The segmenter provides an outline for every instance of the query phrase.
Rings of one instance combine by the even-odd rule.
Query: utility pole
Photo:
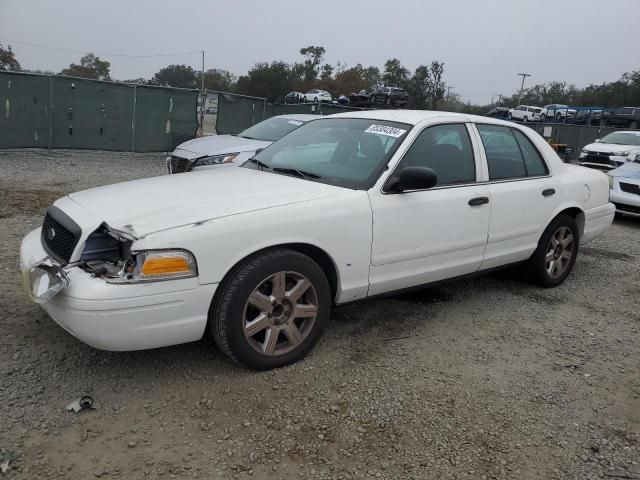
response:
[[[522,76],[522,82],[520,91],[519,96],[518,103],[520,104],[522,98],[524,87],[524,85],[526,77],[529,77],[533,75],[526,73],[519,73],[516,75],[521,76]]]
[[[203,49],[202,54],[202,58],[201,81],[201,101],[200,124],[200,136],[203,136],[204,132],[204,118],[205,106],[207,97],[204,85],[205,60],[205,52]]]

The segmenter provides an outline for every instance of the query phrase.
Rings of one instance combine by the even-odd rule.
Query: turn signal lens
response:
[[[193,255],[189,252],[185,250],[154,250],[149,251],[143,251],[134,255],[134,262],[130,269],[123,269],[122,275],[117,278],[107,279],[108,283],[120,284],[127,283],[136,283],[189,278],[198,276],[196,260]]]
[[[172,256],[167,257],[153,258],[146,259],[142,268],[142,272],[144,276],[152,275],[176,273],[186,273],[190,271],[190,266],[185,258]]]

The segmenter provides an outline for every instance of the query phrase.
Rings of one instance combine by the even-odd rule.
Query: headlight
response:
[[[194,163],[192,169],[197,167],[215,165],[229,163],[231,163],[238,153],[233,153],[231,154],[227,154],[205,157],[197,159]]]
[[[579,158],[583,158],[587,156],[589,153],[590,152],[584,149],[580,152]]]
[[[628,151],[618,151],[613,153],[613,156],[624,156],[626,157],[629,153]]]
[[[132,255],[132,259],[124,264],[119,277],[107,279],[107,283],[136,283],[156,281],[189,278],[197,276],[197,265],[194,256],[189,252],[185,250],[157,250],[153,251],[143,251]]]
[[[614,180],[613,176],[607,174],[609,184],[609,188],[612,189],[613,189],[614,184]]]

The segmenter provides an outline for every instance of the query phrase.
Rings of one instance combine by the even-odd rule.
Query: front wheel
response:
[[[321,268],[310,258],[294,250],[282,249],[264,253],[249,259],[237,267],[223,283],[209,314],[209,325],[216,344],[232,359],[251,368],[263,370],[282,366],[301,360],[317,342],[328,321],[331,304],[331,294],[327,279]]]
[[[528,261],[526,267],[526,273],[529,280],[536,284],[546,288],[554,287],[562,284],[571,271],[576,260],[579,244],[579,231],[575,220],[567,215],[561,215],[552,221],[541,237],[537,248]]]

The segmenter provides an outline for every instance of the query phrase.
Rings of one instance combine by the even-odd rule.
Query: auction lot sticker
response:
[[[398,128],[388,126],[380,125],[370,125],[363,133],[371,133],[399,138],[401,136],[406,132],[406,130]]]

